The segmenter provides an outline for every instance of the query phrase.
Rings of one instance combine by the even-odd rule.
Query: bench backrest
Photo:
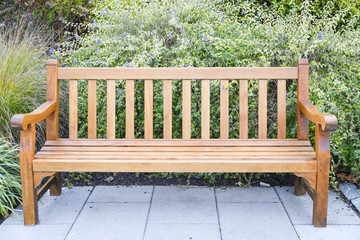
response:
[[[222,68],[61,68],[57,60],[48,60],[48,91],[47,100],[59,100],[59,79],[69,80],[69,139],[76,139],[78,135],[78,79],[88,79],[88,139],[96,139],[97,127],[96,123],[97,115],[96,109],[97,79],[107,79],[107,139],[115,139],[115,87],[117,79],[126,79],[126,93],[126,139],[134,139],[134,84],[137,79],[143,79],[145,83],[144,101],[145,139],[153,139],[153,79],[163,80],[163,110],[164,118],[163,123],[164,139],[172,139],[172,80],[179,79],[183,80],[182,87],[182,139],[191,139],[191,79],[201,80],[201,139],[210,139],[210,80],[220,79],[220,139],[229,139],[229,92],[228,85],[230,80],[235,79],[239,80],[239,139],[248,139],[248,79],[258,79],[259,83],[258,98],[258,135],[260,139],[267,139],[267,79],[277,79],[277,138],[286,139],[286,79],[298,79],[298,87],[297,91],[298,101],[308,99],[308,60],[300,59],[297,67],[244,67]],[[47,119],[47,139],[58,139],[58,134],[58,111]],[[308,138],[308,121],[298,110],[298,139],[304,139]]]

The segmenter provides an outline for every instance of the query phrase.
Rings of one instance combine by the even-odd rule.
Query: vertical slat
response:
[[[97,101],[96,97],[97,93],[96,91],[97,85],[97,80],[88,80],[88,138],[91,139],[96,139],[97,125],[96,119],[97,117],[96,109]]]
[[[299,59],[298,62],[298,72],[297,93],[297,101],[308,100],[309,96],[309,89],[308,85],[309,77],[309,69],[308,60],[306,59]],[[298,115],[297,124],[297,138],[300,139],[308,139],[309,137],[309,122],[305,115],[299,110],[299,105],[298,103],[297,112],[297,117]]]
[[[133,139],[134,137],[134,88],[135,80],[131,79],[133,80],[126,80],[126,138],[129,139]]]
[[[239,87],[239,138],[242,139],[247,139],[248,137],[248,80],[240,80]]]
[[[201,95],[201,138],[204,139],[209,139],[210,137],[210,80],[202,80],[202,85],[201,83],[202,88]]]
[[[116,101],[115,96],[115,80],[107,80],[107,138],[110,139],[115,139],[115,105]]]
[[[229,137],[229,80],[221,80],[220,83],[220,138],[223,139],[228,139]]]
[[[78,81],[76,80],[69,80],[69,138],[72,139],[77,139],[78,137]]]
[[[145,139],[152,139],[153,137],[153,80],[144,80],[145,82],[145,96],[144,94],[145,102]]]
[[[286,139],[286,80],[280,79],[282,80],[278,80],[277,91],[277,138],[280,139]]]
[[[163,131],[164,139],[171,139],[172,137],[172,80],[164,80],[163,83],[163,92],[164,90],[163,97],[163,103],[164,107],[163,112],[164,121],[163,122]]]
[[[59,60],[48,60],[47,65],[47,101],[56,101],[57,106],[56,107],[56,111],[49,115],[46,119],[46,136],[47,140],[54,140],[58,139],[59,135],[59,85],[58,76]],[[57,171],[54,175],[54,182],[50,189],[50,196],[56,196],[61,194],[62,185],[61,182],[61,173]]]
[[[266,139],[267,137],[267,80],[260,79],[259,81],[259,85],[258,89],[259,89],[258,115],[258,135],[259,139]]]
[[[190,139],[191,137],[191,80],[183,80],[182,85],[183,83],[182,98],[182,138],[185,139]]]
[[[34,185],[34,179],[33,166],[32,162],[34,158],[35,152],[35,124],[30,124],[26,130],[20,132],[20,153],[19,157],[20,159],[21,179],[22,191],[23,205],[24,221],[25,225],[35,225],[38,221],[38,209],[37,196],[36,189]]]

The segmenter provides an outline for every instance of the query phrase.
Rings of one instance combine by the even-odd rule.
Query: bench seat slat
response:
[[[224,140],[220,139],[207,139],[209,140],[191,139],[187,140],[179,139],[166,140],[162,139],[154,139],[150,140],[146,139],[115,139],[117,140],[99,139],[94,140],[90,139],[78,139],[74,140],[65,139],[61,139],[57,140],[50,140],[46,141],[45,146],[142,146],[150,146],[187,146],[191,147],[198,146],[207,146],[211,147],[218,146],[262,146],[266,147],[273,146],[312,146],[308,140],[286,139],[266,139],[268,140],[254,139],[249,140],[229,139]]]
[[[62,158],[80,156],[93,156],[100,157],[105,156],[109,157],[126,156],[132,157],[133,156],[151,157],[156,156],[222,156],[229,156],[233,157],[244,156],[254,157],[259,156],[267,156],[274,157],[278,156],[291,158],[295,156],[304,157],[311,157],[313,160],[315,157],[315,153],[309,152],[247,152],[242,151],[238,152],[234,151],[221,152],[207,151],[209,152],[194,151],[196,152],[174,151],[169,152],[163,151],[151,151],[147,152],[143,151],[138,152],[134,151],[112,152],[108,151],[102,152],[103,151],[97,152],[88,152],[82,151],[76,152],[74,151],[70,152],[66,152],[66,156],[64,156],[64,151],[42,151],[36,154],[36,158],[46,158],[49,156],[61,156]]]
[[[151,160],[147,159],[146,161],[138,160],[96,160],[82,159],[78,160],[72,159],[48,159],[34,160],[33,165],[34,171],[49,171],[49,170],[61,172],[72,171],[84,171],[93,172],[97,171],[106,172],[187,172],[298,172],[316,172],[317,161],[313,160],[294,160],[290,162],[285,162],[282,160],[221,160],[199,160],[198,158],[191,160]]]
[[[126,152],[161,152],[159,151],[168,152],[200,152],[204,151],[209,152],[253,152],[251,151],[261,152],[314,152],[313,148],[309,146],[297,147],[299,146],[291,147],[229,147],[194,147],[190,147],[186,146],[184,147],[154,146],[150,147],[144,146],[132,146],[126,147],[120,146],[116,147],[110,146],[63,146],[44,146],[39,153],[44,152],[55,151],[59,152],[63,151],[68,152]]]

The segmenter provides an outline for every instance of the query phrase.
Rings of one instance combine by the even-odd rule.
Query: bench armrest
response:
[[[298,102],[300,111],[311,121],[317,124],[320,124],[323,131],[335,131],[338,127],[337,119],[335,115],[321,113],[310,101],[306,100],[303,100]]]
[[[56,110],[57,105],[55,101],[47,101],[38,107],[37,109],[30,113],[26,114],[18,114],[14,115],[11,119],[11,127],[13,130],[17,130],[22,131],[26,130],[29,124],[33,124],[41,121],[48,117],[48,116]]]

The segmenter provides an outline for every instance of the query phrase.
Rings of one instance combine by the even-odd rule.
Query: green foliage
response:
[[[0,138],[0,215],[4,216],[8,216],[10,212],[12,212],[14,208],[17,204],[21,202],[21,192],[20,175],[20,171],[18,155],[18,147],[16,144],[12,144],[8,139],[4,138]]]
[[[351,10],[347,8],[334,12],[334,6],[330,3],[320,12],[314,10],[308,0],[293,6],[286,16],[279,10],[271,11],[266,7],[251,3],[225,4],[218,0],[210,1],[191,1],[169,0],[165,1],[155,0],[153,1],[135,1],[131,4],[114,1],[104,1],[94,11],[97,20],[88,26],[91,32],[77,40],[82,46],[76,49],[74,43],[68,42],[61,43],[53,55],[61,59],[61,66],[96,67],[170,67],[209,67],[296,66],[297,58],[308,58],[310,62],[310,98],[322,111],[335,114],[338,118],[340,129],[331,135],[331,145],[335,167],[341,165],[346,166],[358,175],[360,174],[360,138],[359,119],[360,115],[359,72],[360,31],[355,28],[359,16],[348,17]],[[296,138],[296,81],[287,80],[287,137]],[[117,80],[116,108],[117,138],[125,137],[125,107],[124,80]],[[232,79],[229,86],[230,94],[230,138],[238,138],[238,81]],[[173,80],[173,138],[181,138],[181,81]],[[192,80],[192,138],[200,138],[200,81]],[[249,138],[257,138],[257,81],[249,80]],[[154,137],[162,138],[162,81],[154,80]],[[219,138],[219,80],[211,82],[211,138]],[[143,91],[144,85],[142,80],[136,82],[135,117],[135,125],[136,137],[142,138],[144,133],[143,129],[144,117]],[[102,138],[106,137],[106,80],[98,82],[98,137]],[[268,138],[276,138],[276,81],[269,80],[268,112]],[[79,137],[87,137],[87,81],[81,81],[79,88]],[[346,25],[341,21],[348,18]]]
[[[23,113],[27,113],[33,110],[38,106],[45,101],[46,87],[46,53],[48,43],[47,39],[39,34],[37,30],[30,27],[26,30],[23,30],[28,26],[21,22],[16,28],[12,28],[0,29],[0,61],[2,65],[0,68],[0,137],[10,137],[13,141],[14,137],[10,128],[10,119],[14,114]]]

